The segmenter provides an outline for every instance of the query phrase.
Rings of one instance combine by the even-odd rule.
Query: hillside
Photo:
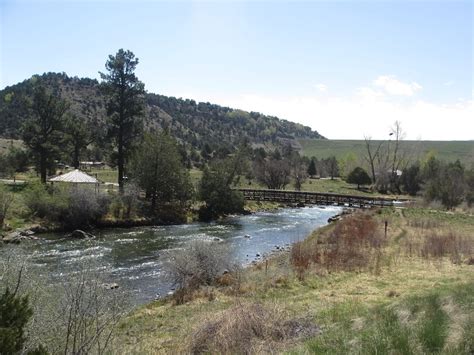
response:
[[[421,159],[429,153],[435,154],[439,159],[449,161],[454,161],[458,159],[466,165],[469,166],[474,163],[474,141],[404,141],[405,146],[411,153],[413,157]],[[302,139],[298,141],[302,147],[302,154],[309,157],[315,156],[319,159],[333,155],[340,159],[346,158],[348,154],[353,154],[358,157],[362,157],[366,152],[365,144],[364,140],[324,140]]]
[[[317,132],[308,127],[302,125],[255,112],[247,112],[208,103],[198,103],[193,100],[146,93],[146,112],[145,123],[147,127],[167,127],[176,138],[187,146],[200,150],[207,143],[214,149],[226,144],[228,149],[236,145],[243,137],[247,137],[252,144],[275,144],[289,139],[296,144],[296,139],[317,139],[324,138]],[[105,99],[100,90],[98,81],[86,78],[69,77],[64,73],[47,73],[40,76],[35,76],[22,82],[4,89],[0,91],[0,136],[7,138],[19,138],[21,123],[30,115],[27,102],[31,99],[35,82],[40,80],[51,90],[58,93],[71,103],[71,111],[92,123],[96,129],[104,129],[104,123],[106,118],[105,105]]]

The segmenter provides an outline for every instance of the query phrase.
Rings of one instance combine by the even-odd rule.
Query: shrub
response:
[[[13,194],[6,189],[3,185],[0,185],[0,230],[3,228],[6,217],[12,203],[14,199]]]
[[[137,184],[133,183],[127,183],[124,188],[124,193],[120,196],[124,207],[124,213],[123,218],[129,219],[133,213],[137,210],[139,203],[140,192],[140,188]]]
[[[183,303],[187,291],[192,291],[200,286],[213,284],[216,278],[226,272],[230,272],[238,270],[238,264],[234,259],[228,246],[222,243],[199,241],[195,241],[186,245],[184,248],[171,251],[169,261],[165,264],[165,269],[169,279],[178,290],[175,297],[178,303]]]
[[[29,185],[25,192],[24,198],[26,206],[27,206],[31,213],[38,217],[46,219],[53,222],[57,222],[66,209],[68,201],[63,192],[56,188],[50,187],[38,183]]]
[[[30,263],[25,252],[16,248],[9,248],[1,255],[0,264],[0,354],[46,354],[46,349],[55,354],[100,354],[109,353],[115,328],[126,308],[124,294],[119,290],[110,290],[103,286],[106,280],[97,265],[87,259],[78,268],[62,270],[69,275],[61,284],[50,284],[51,280],[47,281],[48,275],[36,268],[35,263]],[[7,338],[7,345],[15,343],[18,349],[21,340],[21,353],[4,349],[4,334]]]
[[[198,326],[190,336],[188,350],[192,354],[214,353],[227,354],[275,353],[277,343],[288,339],[299,337],[310,337],[319,332],[319,328],[311,321],[307,319],[287,319],[284,313],[276,307],[266,307],[257,303],[238,304]]]
[[[39,184],[35,184],[29,187],[25,195],[25,203],[31,212],[38,217],[46,219],[50,222],[57,223],[66,229],[88,228],[94,225],[101,217],[107,213],[110,203],[110,199],[105,195],[86,188],[77,188],[63,189],[48,187]]]
[[[297,242],[292,245],[290,256],[290,261],[292,266],[296,273],[298,278],[300,281],[304,280],[305,273],[308,269],[312,261],[312,257],[315,253],[312,255],[311,250],[305,249],[304,242]]]
[[[15,292],[11,292],[8,287],[0,297],[0,353],[5,354],[16,354],[21,352],[26,341],[24,330],[33,313],[29,305],[28,296],[17,296]]]
[[[205,221],[213,219],[226,214],[243,212],[244,202],[243,195],[239,192],[231,189],[231,184],[235,182],[236,176],[237,162],[232,159],[226,159],[228,160],[214,161],[209,168],[205,167],[199,186],[199,193],[201,200],[206,203],[199,211],[199,219]]]
[[[367,173],[364,169],[360,167],[356,167],[354,170],[349,173],[346,180],[348,183],[357,184],[357,189],[360,189],[360,185],[366,185],[371,183],[371,179]]]
[[[357,268],[360,269],[371,265],[377,269],[380,265],[380,259],[385,241],[377,228],[376,222],[371,215],[364,213],[358,213],[345,218],[339,222],[329,236],[325,236],[316,241],[310,240],[296,243],[292,246],[291,257],[291,262],[294,269],[301,280],[304,276],[304,273],[309,267],[311,263],[319,264],[326,267],[329,270],[345,270],[350,271]]]
[[[213,320],[208,321],[201,325],[196,330],[191,336],[189,349],[192,354],[214,353],[229,354],[248,354],[256,351],[252,349],[255,344],[255,340],[279,340],[284,338],[283,328],[279,327],[281,321],[276,314],[266,309],[258,304],[250,304],[246,305],[238,305],[228,310],[223,312]]]
[[[467,239],[451,232],[444,234],[439,234],[435,233],[424,236],[420,248],[420,253],[423,258],[430,259],[439,259],[445,257],[449,257],[453,263],[459,263],[463,257],[471,257],[474,251],[474,243],[471,239]]]
[[[92,226],[107,213],[110,200],[106,195],[98,194],[91,190],[78,188],[79,189],[73,189],[66,194],[66,197],[68,201],[67,207],[59,217],[59,221],[64,227],[68,229],[87,228]]]

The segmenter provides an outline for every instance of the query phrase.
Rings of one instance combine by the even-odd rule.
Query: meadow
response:
[[[464,164],[468,166],[474,163],[474,141],[404,141],[410,152],[413,157],[421,159],[428,154],[435,154],[439,159],[449,161],[454,161],[458,159]],[[365,140],[325,140],[303,139],[299,141],[302,146],[302,154],[309,157],[315,156],[319,159],[335,155],[337,159],[342,159],[351,154],[361,158],[366,153]],[[375,144],[381,141],[374,141]]]

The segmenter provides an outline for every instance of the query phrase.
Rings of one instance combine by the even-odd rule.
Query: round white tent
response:
[[[57,176],[53,178],[49,179],[49,182],[62,182],[82,184],[100,184],[100,181],[96,178],[81,171],[77,169],[73,170],[73,171]]]
[[[97,178],[87,174],[77,169],[73,170],[73,171],[51,178],[48,180],[51,184],[58,183],[65,183],[72,184],[77,187],[79,185],[93,186],[96,193],[98,192],[101,182]]]

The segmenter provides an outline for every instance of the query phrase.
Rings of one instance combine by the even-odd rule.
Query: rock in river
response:
[[[81,230],[75,230],[67,237],[77,239],[82,239],[95,238],[95,236],[91,234],[85,232]]]

